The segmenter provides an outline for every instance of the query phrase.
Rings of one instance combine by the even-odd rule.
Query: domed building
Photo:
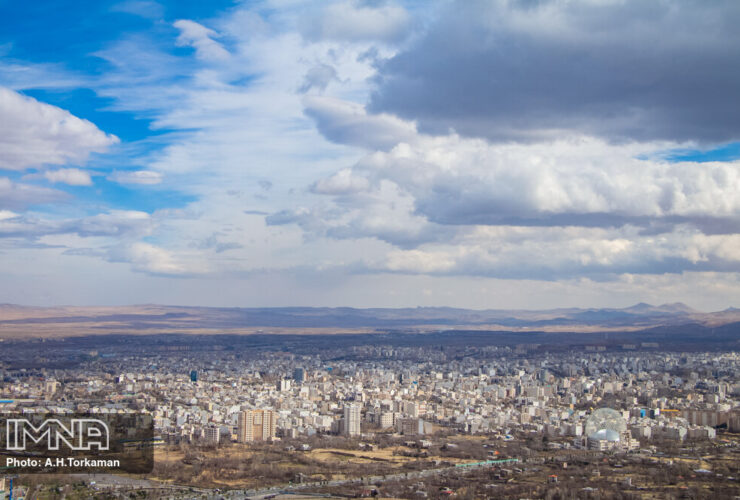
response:
[[[597,441],[603,441],[614,442],[616,443],[620,441],[620,434],[614,430],[608,429],[601,429],[588,436],[589,439]]]
[[[585,427],[585,435],[587,436],[588,448],[605,451],[616,449],[629,449],[631,446],[631,441],[626,421],[620,413],[610,408],[600,408],[595,411],[588,417]]]

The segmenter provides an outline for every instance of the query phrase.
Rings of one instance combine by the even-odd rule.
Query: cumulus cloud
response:
[[[2,221],[19,217],[19,214],[13,212],[8,210],[0,210],[0,221]]]
[[[397,247],[381,257],[364,262],[368,271],[419,274],[484,276],[509,279],[561,279],[588,276],[600,279],[626,273],[668,273],[719,271],[737,272],[740,268],[739,253],[733,251],[740,225],[740,162],[668,162],[649,154],[667,143],[614,143],[589,136],[569,137],[533,144],[512,143],[502,144],[456,135],[431,136],[410,131],[403,141],[385,151],[372,151],[350,168],[343,169],[310,185],[312,193],[323,196],[321,202],[290,211],[283,211],[267,218],[268,225],[297,224],[308,234],[340,239],[375,238]],[[355,141],[338,123],[337,128],[331,137]]]
[[[97,54],[111,65],[96,92],[111,99],[111,108],[151,118],[153,128],[178,131],[157,136],[167,147],[128,163],[142,169],[113,171],[108,180],[134,186],[160,183],[165,171],[169,185],[195,199],[186,207],[156,212],[109,212],[62,221],[24,212],[0,196],[0,231],[5,247],[13,243],[70,245],[67,254],[97,258],[96,264],[123,274],[133,268],[146,283],[162,283],[164,296],[197,301],[220,299],[225,282],[239,283],[258,268],[270,273],[276,300],[346,301],[353,292],[362,306],[400,295],[407,304],[428,303],[427,288],[438,303],[490,307],[490,296],[507,303],[515,293],[524,307],[533,300],[593,303],[595,291],[603,302],[649,300],[656,285],[667,300],[683,300],[711,288],[715,304],[738,292],[740,213],[738,163],[669,163],[654,152],[736,136],[737,104],[726,98],[737,85],[735,8],[724,0],[700,9],[688,2],[648,4],[634,0],[515,1],[511,0],[444,2],[409,13],[392,2],[349,0],[308,6],[289,2],[262,18],[262,7],[242,3],[212,21],[218,32],[192,21],[178,20],[178,44],[196,49],[169,53],[171,41],[133,33]],[[676,296],[674,291],[690,273],[703,276]],[[160,277],[198,277],[206,272],[209,279],[182,280],[176,288]],[[441,8],[441,13],[430,26],[423,20]],[[32,199],[60,193],[42,189]],[[309,282],[298,295],[295,284]]]
[[[176,262],[171,253],[164,249],[147,243],[138,242],[131,244],[112,248],[109,252],[108,257],[112,262],[126,262],[131,264],[133,269],[140,272],[169,275],[177,275],[183,273],[183,267]]]
[[[402,7],[393,3],[380,2],[380,3],[363,2],[356,0],[332,2],[308,17],[301,27],[304,36],[311,40],[339,40],[355,42],[360,41],[380,41],[391,42],[400,40],[407,34],[410,23],[410,17],[407,11]]]
[[[612,279],[625,274],[654,274],[715,271],[724,272],[740,272],[740,254],[737,250],[737,235],[720,235],[706,236],[694,229],[685,226],[676,228],[674,232],[657,237],[643,236],[633,227],[614,229],[572,228],[537,228],[515,227],[477,228],[458,233],[457,237],[443,243],[411,249],[394,249],[381,259],[367,261],[366,265],[371,272],[390,272],[447,276],[473,276],[506,279],[558,280],[585,277],[596,280]]]
[[[136,242],[112,247],[107,251],[107,259],[111,262],[122,262],[130,264],[134,271],[160,276],[183,277],[204,272],[205,268],[199,265],[195,266],[189,264],[170,250],[146,242]]]
[[[0,240],[10,241],[15,248],[26,248],[32,245],[41,248],[65,248],[64,255],[92,257],[110,262],[129,264],[134,271],[159,276],[188,276],[207,272],[208,267],[199,256],[186,252],[182,253],[140,240],[152,236],[157,224],[149,213],[129,210],[113,210],[85,217],[64,219],[52,218],[36,213],[20,214],[4,210],[0,214]],[[217,253],[238,247],[233,244],[217,241],[212,249]]]
[[[23,209],[29,206],[34,205],[61,201],[70,198],[66,193],[53,189],[45,188],[29,184],[12,182],[8,177],[0,177],[0,209]]]
[[[333,81],[339,81],[336,70],[333,66],[326,64],[320,64],[315,66],[314,66],[307,71],[302,85],[299,89],[299,92],[304,93],[314,90],[320,92],[325,91],[329,84]]]
[[[297,224],[309,235],[339,239],[352,239],[375,238],[403,248],[412,248],[427,242],[444,241],[456,233],[458,229],[431,223],[426,217],[414,213],[414,200],[409,194],[390,181],[382,180],[373,189],[363,193],[348,191],[335,180],[335,185],[325,186],[325,193],[333,195],[334,204],[325,204],[280,211],[265,218],[268,225]]]
[[[646,158],[644,153],[656,148],[655,144],[611,144],[603,140],[587,137],[572,138],[537,144],[493,144],[481,139],[470,139],[454,135],[435,137],[409,134],[407,140],[386,151],[377,151],[367,156],[350,169],[344,169],[314,184],[311,191],[318,194],[337,195],[365,191],[383,181],[390,182],[412,199],[414,213],[440,225],[513,225],[606,227],[630,224],[644,226],[654,231],[670,230],[671,225],[690,222],[710,232],[725,233],[738,231],[740,221],[740,198],[736,195],[740,184],[740,162],[672,162]],[[331,129],[330,136],[354,142],[351,123],[345,128]]]
[[[349,195],[369,190],[370,183],[367,177],[355,175],[352,169],[347,168],[340,171],[330,177],[318,180],[311,188],[311,191],[317,194],[332,195]]]
[[[11,237],[35,240],[43,236],[73,234],[83,237],[112,237],[130,240],[150,235],[155,225],[150,215],[146,212],[122,210],[113,210],[106,212],[81,218],[55,219],[27,213],[19,214],[8,211],[0,211],[0,237]]]
[[[199,254],[191,252],[181,252],[140,240],[152,236],[158,223],[151,215],[145,212],[129,210],[114,210],[79,218],[52,218],[40,213],[16,213],[0,209],[0,241],[9,242],[13,248],[64,248],[63,255],[91,257],[114,263],[126,263],[135,271],[157,276],[184,277],[208,272],[208,265]],[[215,241],[213,245],[207,247],[217,253],[240,247],[232,242]]]
[[[121,184],[152,185],[161,183],[163,176],[161,173],[149,170],[140,170],[136,171],[115,171],[108,176],[108,180]]]
[[[43,174],[44,178],[53,183],[62,183],[75,186],[89,186],[93,184],[89,173],[76,168],[71,168],[67,169],[62,169],[46,171]]]
[[[58,165],[70,162],[84,162],[91,153],[104,151],[111,145],[117,143],[118,139],[99,130],[93,123],[76,117],[62,109],[36,100],[9,89],[0,87],[0,159],[0,169],[18,170],[45,165]]]
[[[424,36],[380,66],[377,92],[372,96],[371,109],[419,121],[420,130],[443,134],[452,129],[463,135],[484,137],[497,141],[534,141],[556,138],[568,133],[595,135],[612,140],[658,140],[718,142],[736,140],[740,135],[740,100],[736,99],[740,81],[740,3],[733,0],[656,2],[638,0],[576,1],[460,0],[449,4]]]
[[[358,104],[333,98],[316,96],[306,96],[303,101],[305,109],[305,113],[315,121],[318,129],[326,138],[334,142],[367,148],[384,150],[392,147],[400,142],[411,140],[415,135],[415,126],[411,123],[399,119],[393,116],[384,114],[369,115],[364,107]]]
[[[141,211],[127,210],[110,210],[110,211],[76,220],[69,221],[61,225],[62,230],[66,232],[74,232],[84,237],[89,236],[104,236],[129,237],[127,238],[146,236],[151,234],[154,224],[149,214]]]
[[[189,46],[194,48],[198,57],[204,60],[223,60],[229,58],[229,53],[221,44],[214,40],[218,35],[215,31],[191,20],[177,20],[172,25],[180,31],[177,41],[178,45],[183,46]]]

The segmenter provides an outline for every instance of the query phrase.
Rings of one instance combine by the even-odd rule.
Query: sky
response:
[[[33,305],[115,305],[148,303],[215,306],[323,306],[390,307],[445,306],[476,308],[624,307],[639,302],[683,302],[705,312],[740,305],[740,19],[740,3],[735,0],[428,0],[271,0],[36,2],[0,1],[0,302]]]

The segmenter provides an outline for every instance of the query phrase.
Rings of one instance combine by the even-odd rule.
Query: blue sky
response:
[[[0,302],[32,304],[121,304],[144,303],[245,306],[323,305],[360,307],[445,305],[477,308],[607,306],[682,301],[704,310],[737,306],[740,294],[740,69],[736,69],[740,48],[740,5],[728,0],[701,7],[688,0],[662,4],[627,1],[530,2],[521,0],[406,2],[388,0],[159,2],[131,0],[107,2],[0,2],[0,278]]]

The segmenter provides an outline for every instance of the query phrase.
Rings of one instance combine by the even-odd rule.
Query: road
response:
[[[175,485],[147,479],[139,479],[109,474],[76,474],[71,477],[91,483],[95,482],[94,487],[101,491],[135,489],[140,492],[145,490],[165,492],[175,499],[198,498],[211,500],[232,499],[264,499],[278,494],[295,493],[323,487],[358,486],[369,485],[397,480],[420,479],[452,472],[462,474],[471,469],[490,466],[491,464],[482,463],[463,467],[453,466],[433,469],[429,469],[377,476],[368,476],[360,478],[310,482],[295,484],[283,484],[267,488],[238,490],[222,490]]]

